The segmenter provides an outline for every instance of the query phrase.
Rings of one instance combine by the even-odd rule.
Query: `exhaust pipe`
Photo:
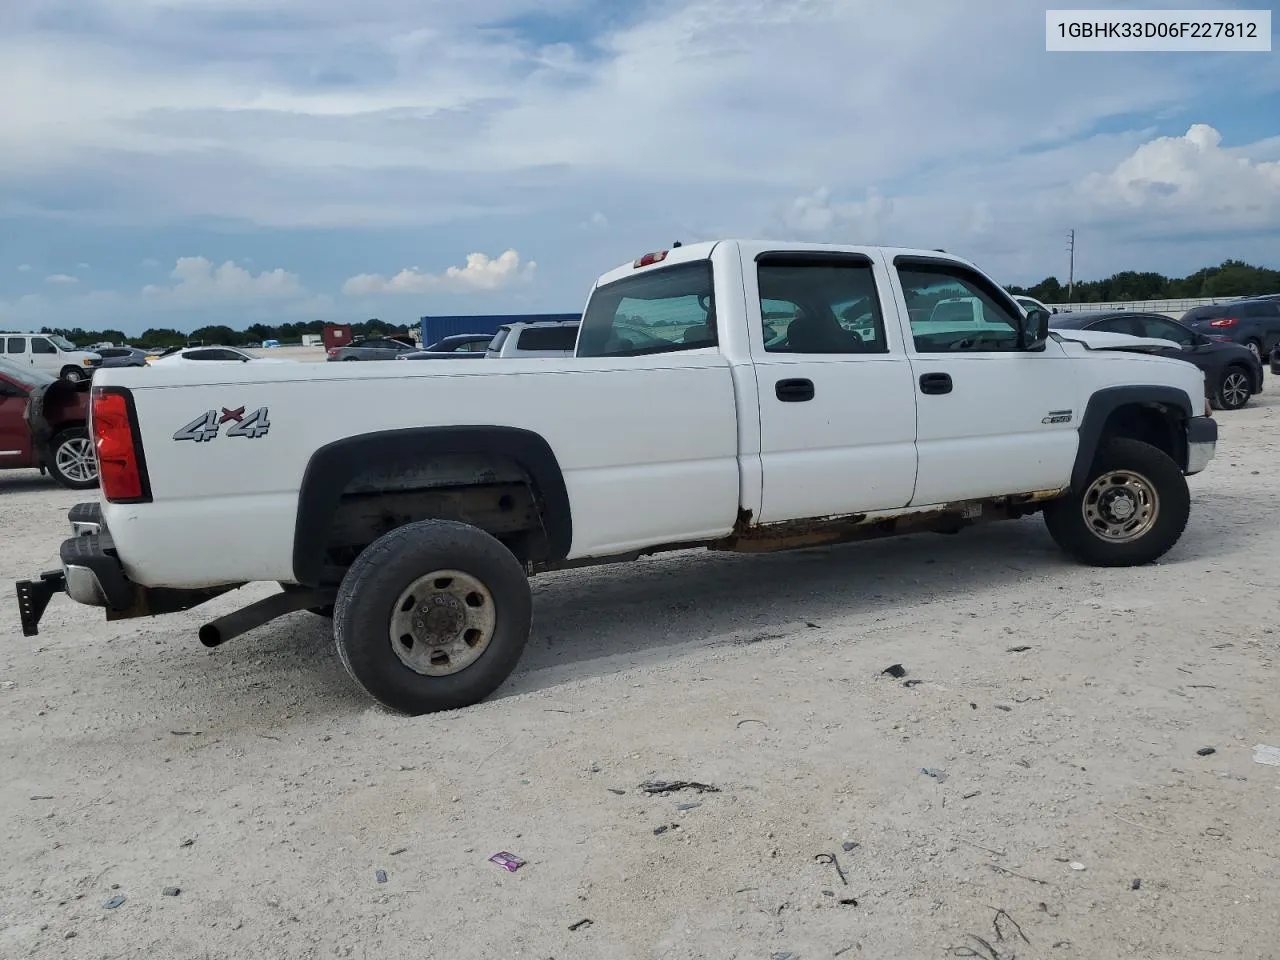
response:
[[[302,609],[324,605],[332,602],[332,593],[318,590],[290,589],[267,597],[201,626],[198,632],[199,641],[208,648],[214,648],[237,636],[289,613]]]

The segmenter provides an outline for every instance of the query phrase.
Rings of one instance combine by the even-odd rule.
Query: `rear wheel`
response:
[[[391,708],[411,715],[466,707],[485,699],[506,680],[521,656],[531,625],[531,593],[523,565],[502,543],[478,528],[461,523],[431,520],[408,524],[391,531],[364,550],[348,570],[336,597],[334,621],[336,646],[349,673],[374,699]]]
[[[1252,395],[1252,381],[1249,372],[1240,366],[1229,366],[1223,371],[1213,395],[1212,402],[1217,409],[1226,410],[1236,410],[1246,405]]]
[[[1245,345],[1260,361],[1262,357],[1262,347],[1260,342],[1251,338]]]
[[[1108,567],[1141,565],[1158,559],[1177,543],[1189,518],[1189,490],[1180,468],[1166,453],[1152,446],[1132,439],[1118,438],[1103,442],[1082,488],[1048,504],[1043,514],[1050,534],[1062,549],[1087,564]]]
[[[50,447],[50,458],[47,466],[54,479],[63,486],[75,490],[89,489],[98,485],[98,467],[92,442],[86,429],[82,427],[73,427],[62,431],[54,439]]]

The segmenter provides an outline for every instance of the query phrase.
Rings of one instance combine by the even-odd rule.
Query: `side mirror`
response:
[[[1027,315],[1023,321],[1021,332],[1021,345],[1024,350],[1037,350],[1043,347],[1049,337],[1049,322],[1051,314],[1047,311],[1038,307],[1029,308]]]

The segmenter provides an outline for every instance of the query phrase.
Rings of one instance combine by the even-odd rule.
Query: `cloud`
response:
[[[78,262],[76,269],[81,271],[85,271],[90,269],[90,264],[86,262]]]
[[[177,305],[248,304],[262,302],[300,299],[308,295],[297,275],[279,268],[254,274],[231,261],[216,266],[208,259],[199,256],[179,258],[170,276],[174,283],[166,286],[148,285],[142,289],[142,298]]]
[[[390,278],[374,274],[362,274],[349,278],[343,285],[343,293],[352,296],[379,294],[417,294],[439,290],[461,292],[490,291],[531,280],[536,269],[535,261],[522,262],[517,250],[509,249],[496,258],[477,252],[469,253],[464,267],[451,266],[441,273],[434,274],[420,271],[417,267],[406,268]]]
[[[45,277],[45,283],[52,285],[61,285],[66,286],[78,284],[78,278],[65,274],[55,274]]]
[[[592,213],[580,226],[584,229],[594,231],[598,231],[606,229],[609,223],[608,219],[605,214],[598,210]]]
[[[152,269],[157,268],[161,265],[158,260],[151,258],[147,258],[141,261],[140,266],[146,269]]]
[[[25,273],[32,272],[33,268],[30,264],[22,263],[16,268],[18,272]]]
[[[782,226],[789,232],[801,235],[820,235],[826,239],[844,238],[844,242],[873,243],[879,242],[886,224],[893,214],[893,200],[884,197],[874,188],[868,189],[866,199],[860,202],[834,201],[828,188],[823,187],[794,199],[781,215]]]
[[[1160,221],[1202,219],[1210,227],[1242,229],[1276,226],[1280,221],[1280,161],[1251,160],[1240,151],[1223,149],[1220,131],[1203,123],[1192,125],[1184,136],[1157,138],[1141,146],[1109,171],[1089,174],[1079,186],[1079,197],[1095,211],[1109,213],[1109,220],[1121,216],[1127,220],[1157,217]]]

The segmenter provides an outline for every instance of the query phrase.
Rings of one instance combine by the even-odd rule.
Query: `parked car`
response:
[[[424,348],[422,352],[441,353],[485,353],[495,334],[459,334],[446,337]]]
[[[159,354],[150,354],[145,350],[135,347],[123,346],[99,349],[98,353],[103,358],[99,369],[109,368],[146,366],[149,358],[155,358]]]
[[[391,338],[367,338],[354,340],[350,345],[332,348],[327,351],[327,361],[382,360],[395,359],[399,354],[413,351],[417,349],[413,344]]]
[[[1160,352],[1167,356],[1180,358],[1192,363],[1204,371],[1206,395],[1217,409],[1232,410],[1242,408],[1251,397],[1263,391],[1263,367],[1255,354],[1240,344],[1217,341],[1161,314],[1110,311],[1103,312],[1060,314],[1050,321],[1051,328],[1061,330],[1092,330],[1171,341],[1178,346]]]
[[[1151,563],[1179,542],[1191,513],[1187,476],[1204,470],[1215,454],[1218,424],[1208,413],[1203,374],[1188,362],[1126,351],[1162,343],[1114,334],[1076,334],[1115,345],[1107,350],[1053,335],[1044,311],[1025,312],[992,279],[961,258],[926,250],[726,240],[650,253],[607,272],[592,286],[573,357],[528,364],[435,364],[429,374],[404,363],[367,364],[353,371],[302,363],[245,378],[219,365],[102,371],[91,418],[103,468],[101,503],[85,505],[100,530],[63,541],[60,570],[17,584],[22,633],[35,636],[46,604],[60,591],[117,619],[184,611],[253,582],[280,582],[284,588],[204,623],[198,636],[210,648],[294,610],[327,611],[343,665],[373,699],[413,714],[465,707],[492,694],[516,666],[531,630],[530,574],[695,548],[754,553],[921,532],[957,533],[974,524],[1042,514],[1060,548],[1090,566],[1121,567]],[[959,295],[981,299],[984,322],[915,329],[906,304]],[[851,337],[840,321],[848,304],[865,301],[873,314],[867,336]],[[776,337],[763,339],[764,314]]]
[[[0,358],[0,469],[19,468],[40,468],[65,487],[78,490],[91,488],[98,483],[98,468],[93,446],[87,430],[88,386],[87,381],[70,381]]]
[[[447,359],[485,359],[487,346],[493,338],[493,334],[462,334],[444,338],[424,349],[397,354],[395,360]]]
[[[580,321],[535,321],[508,324],[501,326],[486,349],[486,356],[491,359],[529,357],[571,357],[574,353]]]
[[[0,335],[0,356],[21,366],[26,366],[55,377],[59,377],[73,383],[90,379],[93,369],[101,364],[102,358],[96,353],[79,349],[69,341],[55,334],[5,333]]]
[[[220,362],[268,364],[291,363],[288,359],[258,357],[238,348],[221,346],[204,346],[193,348],[177,348],[153,360],[151,366],[178,364]]]
[[[1052,308],[1035,298],[1030,297],[1026,295],[1014,295],[1013,298],[1020,306],[1029,311],[1034,308],[1040,309],[1052,314],[1056,314],[1059,312],[1056,307]]]
[[[1183,324],[1214,339],[1238,343],[1250,349],[1259,360],[1270,356],[1273,349],[1280,341],[1280,299],[1266,297],[1245,299],[1226,303],[1196,307],[1185,312],[1180,320]]]

